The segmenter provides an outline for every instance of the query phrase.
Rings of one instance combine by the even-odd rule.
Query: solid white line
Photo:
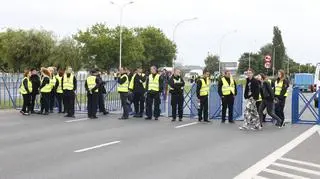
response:
[[[313,167],[320,168],[320,165],[318,164],[313,163],[309,162],[308,162],[297,160],[286,158],[280,158],[279,160],[285,161],[298,164],[309,166]]]
[[[320,127],[316,125],[314,126],[303,133],[291,141],[267,156],[267,157],[264,158],[235,177],[234,179],[246,179],[251,178],[259,173],[264,169],[291,150],[308,138],[312,135],[319,130]]]
[[[277,163],[273,163],[272,165],[280,167],[294,170],[302,172],[311,174],[318,175],[320,176],[320,172],[312,170],[302,168],[288,165]]]
[[[278,175],[289,178],[300,179],[309,179],[311,178],[301,177],[303,176],[294,175],[289,173],[283,172],[276,170],[269,169],[266,169],[262,171],[265,172],[273,174]]]
[[[88,120],[90,118],[79,118],[81,119],[77,119],[65,121],[67,123],[77,122],[82,121]]]
[[[91,147],[78,150],[74,151],[76,153],[84,152],[95,149],[111,145],[120,143],[122,141],[113,141],[113,142],[102,144]]]
[[[260,176],[256,176],[252,178],[255,179],[270,179],[265,177]]]
[[[178,126],[174,127],[177,129],[189,126],[194,125],[200,123],[198,122],[193,122],[191,123],[190,123]]]

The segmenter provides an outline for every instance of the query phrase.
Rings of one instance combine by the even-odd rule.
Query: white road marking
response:
[[[193,123],[183,124],[185,125],[176,126],[175,129],[177,129],[189,126],[194,125],[200,123],[198,122],[191,122]]]
[[[265,177],[260,176],[256,176],[252,178],[255,179],[270,179]]]
[[[81,119],[77,119],[65,121],[67,123],[77,122],[82,121],[88,120],[90,118],[79,118]]]
[[[318,133],[320,136],[320,130],[319,128]]]
[[[313,167],[320,168],[320,165],[318,164],[313,163],[309,162],[308,162],[297,160],[286,158],[280,158],[279,160],[285,161],[298,164],[309,166]]]
[[[309,179],[311,178],[301,177],[303,176],[294,175],[289,173],[283,172],[276,170],[269,169],[265,169],[264,171],[263,169],[263,172],[272,173],[270,174],[278,175],[289,178],[300,179]]]
[[[273,163],[272,165],[280,167],[289,169],[298,171],[311,174],[318,175],[320,176],[320,172],[312,170],[306,169],[299,167],[292,166],[278,163]]]
[[[98,145],[91,147],[78,150],[74,151],[75,153],[79,153],[84,152],[95,149],[107,146],[110,146],[111,145],[120,143],[122,141],[114,141],[112,142],[106,143]]]
[[[233,178],[236,179],[246,179],[251,178],[254,176],[255,176],[274,162],[290,151],[319,130],[320,130],[320,126],[314,125],[316,126],[314,126],[303,133],[291,141],[267,156],[267,157],[264,158],[235,177]]]

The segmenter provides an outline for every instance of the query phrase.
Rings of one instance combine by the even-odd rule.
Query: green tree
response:
[[[214,74],[214,72],[219,71],[219,67],[220,57],[217,55],[208,54],[208,55],[205,60],[205,64],[207,69],[208,69],[211,74]]]
[[[273,30],[273,35],[274,33],[273,40],[273,50],[274,50],[273,54],[275,54],[275,57],[273,57],[273,62],[275,62],[275,71],[279,71],[278,70],[283,68],[283,66],[286,56],[286,52],[284,44],[282,38],[281,31],[276,25]]]

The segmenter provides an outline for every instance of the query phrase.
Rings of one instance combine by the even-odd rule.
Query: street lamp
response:
[[[237,30],[236,30],[229,32],[223,35],[220,40],[219,53],[220,58],[219,63],[219,74],[221,74],[221,67],[222,53],[222,45],[223,41],[226,37],[227,36],[234,33],[237,33]]]
[[[276,48],[280,46],[282,44],[280,44],[274,47],[273,48],[273,64],[272,62],[273,66],[273,78],[275,74],[275,52]]]
[[[173,33],[173,42],[175,42],[175,38],[176,32],[179,26],[184,23],[189,21],[193,21],[199,19],[196,17],[192,18],[182,20],[175,25]],[[173,58],[172,61],[172,66],[174,70],[174,64],[175,58]]]
[[[134,3],[135,2],[131,1],[127,3],[121,5],[114,3],[116,2],[110,1],[111,4],[114,5],[118,6],[120,9],[120,38],[119,47],[120,45],[119,54],[119,68],[123,67],[122,66],[122,43],[123,39],[122,38],[122,25],[123,15],[123,11],[126,6]]]

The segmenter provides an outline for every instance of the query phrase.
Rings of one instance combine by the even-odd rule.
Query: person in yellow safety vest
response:
[[[87,102],[88,118],[91,119],[97,119],[96,112],[97,114],[98,100],[98,95],[100,84],[101,83],[100,78],[97,78],[98,73],[95,69],[90,72],[90,76],[87,77],[85,84],[85,88],[87,92],[87,98],[88,98]]]
[[[20,86],[20,88],[19,90],[23,97],[23,106],[21,111],[19,112],[23,115],[30,115],[32,109],[31,104],[31,94],[33,89],[32,86],[32,82],[30,80],[31,72],[29,70],[25,70],[24,73],[24,77]]]
[[[197,80],[197,88],[196,93],[197,91],[197,96],[199,104],[198,115],[198,121],[201,122],[204,120],[204,122],[210,122],[208,118],[208,97],[210,88],[209,83],[210,85],[209,78],[210,74],[208,70],[204,68],[203,72],[203,76]]]
[[[50,113],[53,113],[53,109],[55,105],[56,91],[56,90],[59,85],[59,83],[56,78],[55,73],[55,67],[48,67],[48,69],[50,73],[50,84],[52,85],[52,89],[50,93]]]
[[[280,117],[281,121],[281,126],[283,127],[285,124],[284,107],[285,107],[286,97],[288,96],[288,92],[289,82],[286,78],[284,70],[280,70],[279,69],[277,81],[276,79],[274,83],[275,101],[276,101],[275,106],[275,114]]]
[[[259,90],[258,88],[259,92],[259,97],[257,101],[256,102],[256,106],[259,111],[260,106],[262,102],[262,91],[261,93],[262,85],[262,78],[260,74],[259,73],[256,77],[255,75],[255,79],[258,81],[259,85]],[[262,123],[265,122],[266,122],[266,115],[267,114],[263,113],[263,118],[261,122],[260,120],[261,126],[262,127],[263,127]]]
[[[120,120],[125,120],[129,118],[129,109],[130,101],[128,100],[129,94],[129,78],[127,74],[127,69],[125,68],[120,68],[119,70],[120,74],[118,74],[118,82],[119,84],[117,90],[120,95],[121,103],[123,110],[122,118],[121,116],[119,119]]]
[[[184,94],[184,89],[185,83],[180,73],[182,72],[179,69],[175,68],[174,71],[174,73],[171,77],[169,81],[169,84],[171,96],[172,115],[172,122],[176,121],[177,108],[178,106],[178,111],[179,121],[182,121],[183,115]]]
[[[236,82],[235,81],[232,77],[230,71],[226,70],[228,71],[225,71],[224,75],[221,79],[218,84],[218,92],[221,98],[222,102],[222,123],[225,123],[226,113],[227,107],[228,109],[228,119],[229,123],[234,123],[233,117],[233,113],[234,99],[237,94]]]
[[[158,119],[160,115],[160,106],[161,102],[160,99],[160,95],[163,91],[163,80],[160,76],[157,71],[157,67],[156,66],[152,66],[150,69],[151,74],[148,77],[146,81],[147,96],[146,103],[146,113],[147,117],[144,119],[149,120],[153,119],[152,118],[152,108],[154,105],[153,117],[154,115],[155,120],[159,120]]]
[[[63,95],[62,82],[62,78],[64,75],[64,70],[60,69],[59,68],[58,74],[55,76],[57,80],[58,85],[56,89],[56,97],[58,105],[58,113],[62,113],[62,109]]]
[[[129,89],[133,94],[133,101],[135,110],[135,114],[134,117],[139,117],[139,118],[143,117],[144,112],[145,90],[145,86],[146,78],[145,74],[142,73],[142,69],[141,68],[137,68],[135,72],[130,81],[129,88]]]
[[[50,73],[48,69],[44,68],[43,67],[41,71],[42,75],[42,78],[40,87],[41,97],[40,102],[41,100],[41,109],[39,113],[37,114],[42,114],[47,115],[49,114],[50,100],[50,94],[52,90],[52,85],[50,83]]]
[[[75,108],[75,92],[77,88],[77,81],[75,76],[74,76],[72,68],[68,67],[61,81],[64,96],[63,99],[65,112],[68,114],[64,116],[67,117],[69,117],[74,118]]]

